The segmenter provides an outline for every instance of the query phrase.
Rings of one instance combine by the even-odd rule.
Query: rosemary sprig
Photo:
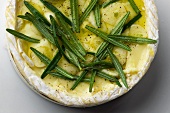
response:
[[[71,19],[69,19],[60,11],[54,6],[50,3],[44,0],[40,0],[44,5],[56,15],[56,14],[60,13],[65,22],[66,22],[71,26],[72,26],[72,22],[69,20]]]
[[[79,23],[80,25],[79,18],[79,14],[78,10],[79,12],[78,7],[78,0],[70,0],[71,12],[72,19],[73,25],[74,32],[75,30],[78,34],[80,31],[80,26]]]
[[[40,21],[35,18],[34,16],[27,12],[25,15],[33,24],[42,35],[50,42],[55,45],[55,41],[54,43],[53,37],[45,27],[43,23],[43,22]]]
[[[107,51],[103,51],[103,53],[98,56],[96,60],[102,60],[106,58],[108,54]]]
[[[57,52],[55,56],[54,57],[45,70],[42,74],[41,77],[43,79],[47,76],[47,72],[53,70],[56,66],[60,59],[61,59],[62,55],[60,52],[61,51]]]
[[[74,54],[79,58],[84,61],[85,61],[85,59],[81,54],[80,52],[79,54],[79,52],[69,41],[66,37],[64,33],[61,31],[60,32],[61,36],[62,35],[61,41],[62,39],[62,41]]]
[[[20,18],[31,22],[31,20],[29,20],[29,18],[27,16],[23,15],[17,15],[19,16],[16,16]],[[46,24],[43,24],[46,29],[51,33],[52,33],[52,29],[50,28],[51,27]]]
[[[117,35],[121,34],[121,33],[123,29],[123,27],[126,21],[129,16],[130,12],[126,12],[128,13],[126,14],[125,15],[114,28],[110,33],[111,35],[116,34]],[[108,48],[109,43],[105,41],[105,42],[102,43],[97,51],[96,56],[100,55],[105,49],[106,51],[107,46]]]
[[[109,43],[110,42],[104,41],[100,46],[97,51],[95,55],[97,57],[98,56],[108,47]]]
[[[107,48],[107,51],[115,67],[118,72],[121,79],[125,87],[128,88],[127,81],[126,83],[126,78],[121,65],[117,58],[116,57],[112,52],[111,50]]]
[[[51,61],[50,59],[43,54],[37,50],[31,47],[30,49],[34,52],[34,53],[45,65],[49,65]],[[73,76],[58,66],[56,66],[54,70],[56,71],[60,74],[70,79],[74,79],[74,76]]]
[[[133,1],[135,0],[128,0],[132,7],[136,13],[137,14],[141,13],[140,12],[140,11],[135,2]]]
[[[74,76],[69,73],[60,67],[58,65],[57,68],[56,66],[54,70],[58,72],[60,74],[70,79],[74,79]]]
[[[86,27],[84,27],[90,31],[103,39],[108,42],[114,45],[124,49],[128,51],[132,51],[131,50],[128,46],[124,44],[114,40],[115,39],[108,38],[107,34],[106,34],[101,31],[97,29],[86,25]]]
[[[30,21],[28,17],[24,15],[19,15],[16,17],[22,18],[20,19],[24,19]]]
[[[109,38],[113,38],[118,41],[127,42],[132,43],[145,44],[153,44],[157,43],[157,41],[152,39],[139,37],[128,36],[116,35],[109,35]]]
[[[82,70],[82,69],[79,62],[78,57],[72,52],[68,49],[66,49],[66,51],[68,54],[69,58],[71,62],[72,63],[80,69],[78,70]]]
[[[107,80],[114,82],[120,87],[122,87],[122,86],[118,80],[114,77],[105,73],[98,71],[97,73],[97,77],[98,76]]]
[[[132,25],[138,20],[139,20],[142,16],[139,9],[135,3],[134,0],[128,0],[132,7],[136,13],[137,15],[132,19],[124,26],[123,31],[124,31],[128,28],[132,26],[130,25]]]
[[[103,8],[105,8],[111,4],[117,2],[119,0],[111,0],[107,2],[104,2],[102,5]]]
[[[6,29],[6,31],[15,36],[16,36],[16,37],[29,42],[35,43],[39,43],[40,41],[40,40],[33,38],[32,38],[28,36],[23,34],[11,29]]]
[[[131,27],[137,20],[139,20],[142,16],[140,12],[139,14],[136,15],[138,16],[136,16],[132,19],[126,24],[125,25],[123,29],[124,32],[127,28]]]
[[[83,79],[87,74],[89,72],[86,70],[84,70],[79,77],[75,82],[72,87],[71,90],[74,90]]]
[[[93,84],[94,86],[95,77],[97,73],[97,71],[95,70],[93,70],[91,75],[90,82],[89,92],[92,92]]]
[[[96,3],[95,7],[94,8],[94,12],[96,24],[99,29],[101,26],[101,20],[100,7],[99,3]]]
[[[115,66],[111,65],[113,64],[105,61],[100,60],[98,61],[92,62],[87,64],[81,63],[81,66],[84,68],[90,67],[101,66],[106,66],[112,68]]]
[[[128,12],[124,15],[126,16],[123,16],[123,17],[114,28],[110,33],[110,35],[120,35],[122,31],[122,29],[125,24],[125,23],[127,20],[130,14],[130,12]]]
[[[94,7],[98,0],[91,0],[91,1],[88,6],[83,13],[80,18],[80,25],[81,25],[90,13]]]
[[[35,19],[39,19],[43,21],[46,25],[50,26],[51,25],[45,17],[35,8],[28,2],[26,1],[24,1],[25,6],[29,9],[29,11],[37,18]]]
[[[71,80],[76,80],[80,77],[78,76],[74,76],[74,78],[72,79],[70,79],[66,77],[61,75],[60,73],[56,72],[46,72],[49,74],[53,76],[54,76],[64,79],[73,81]],[[90,82],[90,79],[89,78],[86,78],[82,79],[82,82]]]
[[[63,22],[63,19],[60,13],[56,14],[56,16],[58,20],[59,21],[62,28],[69,38],[70,39],[70,43],[72,43],[72,44],[77,50],[78,51],[84,56],[85,54],[86,56],[86,51],[85,50],[81,44],[78,40],[77,37],[72,31],[69,27],[65,22],[64,20]]]
[[[57,26],[57,23],[54,18],[54,17],[50,15],[50,19],[52,24],[52,28],[53,38],[54,41],[56,46],[64,57],[69,63],[70,61],[65,54],[64,50],[63,49],[60,45],[58,41],[59,41],[59,38],[56,33],[57,33],[57,28],[56,30]]]

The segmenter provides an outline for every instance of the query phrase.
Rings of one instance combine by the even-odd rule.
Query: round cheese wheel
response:
[[[128,52],[117,47],[114,48],[113,52],[118,58],[121,64],[124,65],[124,70],[123,70],[126,74],[127,81],[129,88],[124,87],[119,87],[113,83],[109,81],[102,80],[100,77],[96,79],[92,94],[88,91],[89,83],[81,83],[73,92],[70,88],[73,82],[69,83],[68,81],[61,79],[57,79],[53,77],[49,76],[43,80],[39,77],[43,71],[45,66],[29,49],[29,44],[24,41],[18,39],[11,34],[7,33],[7,43],[10,57],[14,66],[18,73],[29,86],[40,95],[49,100],[56,103],[67,106],[74,107],[87,107],[99,105],[105,103],[114,99],[126,93],[135,86],[144,75],[147,71],[157,51],[158,43],[145,45],[134,44],[130,45],[132,51]],[[51,48],[57,51],[55,47],[42,37],[40,33],[36,31],[32,24],[28,24],[23,27],[24,21],[17,19],[18,10],[18,6],[23,5],[23,0],[8,0],[8,3],[6,11],[7,27],[13,29],[18,30],[22,28],[27,29],[27,27],[29,32],[22,29],[20,31],[28,35],[34,36],[41,40],[39,44],[35,45],[30,45],[36,48],[40,51],[47,51],[43,54],[45,54],[51,59],[55,55]],[[158,21],[157,10],[153,0],[135,0],[144,4],[141,8],[145,14],[144,19],[145,24],[141,24],[142,21],[132,25],[132,26],[123,33],[124,35],[149,37],[150,38],[159,41],[158,30]],[[112,4],[105,8],[101,9],[102,17],[102,24],[100,30],[108,33],[114,26],[122,16],[120,14],[124,15],[128,11],[132,12],[130,18],[132,18],[135,14],[130,7],[130,4],[126,2],[119,2]],[[93,34],[90,39],[86,40],[84,39],[88,38],[88,31],[85,31],[81,34],[80,32],[81,37],[84,37],[80,41],[86,50],[90,52],[96,50],[98,45],[100,45],[103,40]],[[58,63],[61,67],[72,73],[77,73],[78,71],[73,66],[69,65],[65,67],[61,64],[66,62],[64,60]],[[93,11],[89,16],[86,22],[83,23],[82,27],[89,24],[95,26]],[[37,6],[41,13],[43,13],[42,7],[43,7],[42,3],[36,0],[28,0],[32,3],[36,3]],[[84,1],[80,0],[79,3],[80,3],[81,11],[84,11],[88,4],[89,0]],[[114,70],[102,70],[105,72],[114,76],[116,76],[119,74]],[[59,0],[62,5],[67,9],[68,5],[68,0]],[[66,15],[70,15],[70,8],[66,11],[61,8],[59,9]],[[53,13],[47,11],[43,14],[46,18]],[[29,9],[23,8],[21,13],[26,13]],[[88,57],[89,60],[94,58]],[[60,7],[57,4],[56,7]],[[105,2],[105,0],[100,1],[101,1]]]

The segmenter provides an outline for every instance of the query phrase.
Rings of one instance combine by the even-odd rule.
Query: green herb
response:
[[[112,61],[115,67],[118,72],[121,79],[125,87],[128,88],[127,81],[126,83],[126,78],[121,65],[117,58],[116,57],[112,52],[110,49],[107,49],[108,54],[109,54]]]
[[[128,13],[126,14],[125,15],[119,22],[111,32],[110,34],[113,35],[114,34],[118,35],[121,34],[121,33],[123,29],[123,27],[125,23],[129,16],[130,12],[126,12]],[[103,42],[100,46],[98,50],[97,51],[96,56],[99,56],[105,49],[106,51],[106,49],[109,45],[109,43],[107,42]]]
[[[92,32],[106,41],[114,45],[129,51],[131,51],[131,49],[126,45],[116,41],[113,39],[108,38],[107,34],[103,33],[103,32],[97,29],[86,25],[86,27],[85,28]]]
[[[117,35],[121,34],[120,31],[122,32],[122,29],[125,24],[125,23],[127,20],[130,14],[130,12],[127,12],[125,15],[114,28],[110,33],[112,35]]]
[[[112,49],[112,45],[110,43],[109,45],[102,53],[103,54],[99,54],[99,56],[94,60],[97,61],[104,60],[108,55],[108,53],[106,49],[107,49],[107,48]]]
[[[91,75],[90,82],[89,92],[92,92],[92,89],[94,84],[95,78],[97,71],[95,70],[93,70]]]
[[[70,79],[64,76],[57,72],[46,72],[49,74],[63,79],[70,80],[76,80],[80,77],[78,76],[74,76],[74,78],[72,79]],[[90,82],[90,79],[89,78],[85,78],[81,81],[84,82]]]
[[[35,8],[28,2],[26,1],[24,1],[25,6],[29,9],[29,11],[37,18],[35,19],[39,19],[43,21],[46,25],[50,26],[50,24],[44,16]]]
[[[62,55],[60,52],[60,50],[54,57],[45,70],[42,74],[41,77],[43,79],[47,76],[47,72],[53,70],[56,66],[60,59],[61,59]]]
[[[96,3],[95,7],[94,8],[94,14],[96,22],[97,27],[100,28],[101,26],[101,20],[100,7],[99,3]]]
[[[19,15],[16,17],[22,18],[20,19],[24,19],[30,21],[28,17],[24,15]]]
[[[81,64],[83,68],[89,67],[100,66],[105,66],[112,67],[113,69],[113,67],[112,63],[110,63],[105,61],[99,60],[101,61],[97,61],[86,64],[82,63]]]
[[[111,0],[107,2],[104,2],[102,5],[103,8],[105,8],[111,4],[117,2],[119,0]]]
[[[80,26],[79,23],[80,25],[79,20],[79,14],[78,10],[79,12],[78,5],[78,0],[70,0],[71,12],[72,19],[73,25],[74,32],[75,30],[78,34],[80,31]]]
[[[80,25],[81,25],[90,13],[94,7],[98,0],[91,0],[91,1],[86,9],[83,13],[80,18]]]
[[[138,20],[142,17],[141,13],[140,13],[136,16],[125,25],[123,31],[130,27],[132,26],[130,25],[132,25]]]
[[[58,65],[56,68],[55,66],[55,71],[56,71],[62,75],[70,79],[74,79],[74,76],[70,74],[66,71],[60,67]]]
[[[96,60],[102,60],[106,58],[108,54],[106,50],[104,51],[103,52],[103,53],[98,56]]]
[[[85,61],[85,59],[79,52],[69,41],[66,37],[64,33],[61,31],[60,32],[61,36],[62,35],[61,41],[62,39],[62,41],[74,54],[82,60]]]
[[[105,73],[99,71],[97,72],[97,76],[98,76],[107,80],[114,82],[120,87],[122,87],[119,81],[114,77]]]
[[[33,38],[30,37],[16,31],[11,29],[6,29],[6,31],[15,36],[26,41],[34,43],[39,43],[40,41],[40,40]]]
[[[49,65],[51,61],[50,59],[40,52],[35,49],[31,47],[30,49],[34,52],[34,53],[45,65]],[[70,79],[74,79],[74,77],[70,74],[58,66],[56,66],[54,70],[61,74],[62,75]]]
[[[44,0],[40,0],[44,5],[56,15],[58,13],[60,13],[64,20],[66,22],[71,26],[72,26],[72,22],[69,20],[71,19],[69,19],[60,11],[54,6],[50,3]]]
[[[52,34],[53,33],[52,26],[53,25],[49,26],[45,24],[43,24],[44,26],[49,32],[50,33]]]
[[[100,46],[95,55],[97,57],[98,56],[108,47],[109,43],[109,42],[104,41]]]
[[[56,14],[56,15],[61,26],[64,31],[70,39],[70,43],[80,52],[83,56],[86,55],[86,51],[85,50],[81,44],[78,40],[76,36],[65,22],[64,20],[63,22],[63,19],[60,13]]]
[[[95,56],[95,53],[93,52],[87,52],[87,54]]]
[[[70,61],[65,54],[64,50],[63,49],[60,45],[58,41],[59,39],[59,38],[56,34],[57,32],[56,27],[57,29],[57,24],[53,16],[50,15],[50,19],[52,24],[52,28],[53,38],[54,41],[56,46],[65,58],[68,62]]]
[[[26,13],[25,16],[27,16],[27,17],[33,24],[42,35],[50,42],[55,45],[55,43],[53,39],[53,37],[45,27],[43,23],[35,18],[34,16],[29,13]]]
[[[118,41],[120,41],[132,43],[145,44],[153,44],[157,43],[157,41],[152,39],[139,37],[128,36],[116,35],[109,35],[109,38],[113,38]]]
[[[128,0],[134,10],[137,14],[141,12],[140,11],[136,4],[135,4],[134,0]]]
[[[16,17],[20,17],[18,18],[24,19],[31,22],[31,20],[29,20],[29,18],[27,16],[23,15],[19,15]],[[52,33],[52,29],[50,28],[51,27],[46,24],[43,24],[46,29],[51,33]]]
[[[100,66],[88,67],[83,68],[82,70],[86,70],[90,71],[94,70],[99,71],[103,69],[107,69],[114,68],[113,66],[111,67],[102,65]]]
[[[34,52],[34,53],[45,65],[49,65],[51,61],[50,59],[40,52],[34,48],[32,47],[29,48]]]
[[[89,72],[86,70],[84,71],[83,71],[79,77],[75,82],[72,87],[71,90],[74,90],[83,79],[87,74]]]
[[[83,69],[81,67],[79,61],[76,55],[69,50],[67,48],[66,51],[67,52],[71,62],[81,70]]]

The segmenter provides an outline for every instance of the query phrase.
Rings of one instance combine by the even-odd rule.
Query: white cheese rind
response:
[[[24,52],[20,50],[17,45],[17,41],[13,35],[7,34],[8,46],[9,53],[13,62],[15,68],[19,74],[29,85],[35,91],[39,94],[47,99],[59,104],[66,105],[64,106],[81,107],[86,107],[98,105],[112,100],[126,93],[127,92],[141,79],[148,69],[150,64],[152,61],[155,55],[157,49],[158,43],[154,45],[149,45],[153,50],[154,54],[150,56],[147,62],[141,71],[136,74],[131,76],[127,78],[128,86],[129,84],[129,88],[128,90],[124,87],[119,88],[121,87],[116,86],[112,87],[112,90],[105,92],[107,91],[101,91],[92,96],[88,97],[82,97],[69,95],[69,93],[65,91],[55,90],[46,85],[40,78],[35,75],[35,73],[29,66],[25,61],[20,53],[20,52]],[[153,39],[158,40],[159,36],[158,35],[158,21],[157,10],[153,0],[144,0],[144,2],[146,10],[146,29],[148,33],[148,37],[152,38]],[[7,10],[6,12],[7,28],[15,29],[16,25],[16,1],[18,0],[8,0]]]

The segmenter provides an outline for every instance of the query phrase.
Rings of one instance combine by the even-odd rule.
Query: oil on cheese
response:
[[[44,69],[45,69],[45,65],[41,62],[29,48],[32,47],[36,48],[47,56],[52,59],[57,50],[54,46],[47,41],[36,29],[30,22],[24,20],[18,19],[18,26],[21,22],[23,25],[18,27],[17,30],[30,36],[41,40],[39,44],[33,44],[27,42],[27,50],[24,49],[25,53],[31,58],[35,66],[31,68],[36,72],[37,76],[40,76]],[[109,91],[111,88],[116,87],[115,83],[96,77],[94,87],[94,93],[89,93],[88,88],[89,88],[89,84],[85,82],[80,83],[76,89],[72,91],[70,89],[74,82],[62,79],[48,75],[43,81],[54,89],[57,90],[66,91],[70,93],[68,94],[74,95],[78,95],[87,97],[96,93],[102,90]],[[150,54],[150,50],[149,50],[147,45],[131,44],[132,51],[128,52],[119,48],[115,48],[113,51],[120,61],[124,68],[124,72],[130,74],[140,71],[141,68],[147,60],[148,54]],[[129,19],[130,20],[136,15],[129,3],[128,0],[120,0],[120,1],[110,5],[107,7],[101,9],[102,18],[101,20],[102,22],[100,30],[104,32],[109,33],[123,16],[129,11],[131,12]],[[103,41],[100,37],[97,36],[85,29],[85,25],[91,25],[95,27],[94,16],[93,11],[90,15],[81,26],[81,32],[76,34],[79,40],[84,47],[86,51],[91,52],[96,52],[98,48]],[[140,36],[147,37],[147,33],[145,29],[145,20],[146,22],[144,5],[142,0],[135,0],[136,3],[140,10],[141,10],[142,18],[137,21],[132,27],[126,30],[123,34],[125,35]],[[54,5],[69,18],[71,19],[70,3],[69,0],[57,0],[57,2],[54,0],[47,0]],[[42,5],[42,4],[39,0],[27,0],[36,8],[49,20],[49,15],[55,15]],[[62,58],[59,64],[59,66],[63,68],[69,72],[73,74],[78,74],[78,69],[74,66],[70,64]],[[92,0],[79,0],[79,10],[80,16],[91,1]],[[24,6],[23,1],[18,0],[18,6],[19,6],[18,10],[17,15],[22,15],[29,10]],[[119,74],[114,70],[102,70],[115,76]],[[107,0],[100,0],[100,3],[102,3]]]

